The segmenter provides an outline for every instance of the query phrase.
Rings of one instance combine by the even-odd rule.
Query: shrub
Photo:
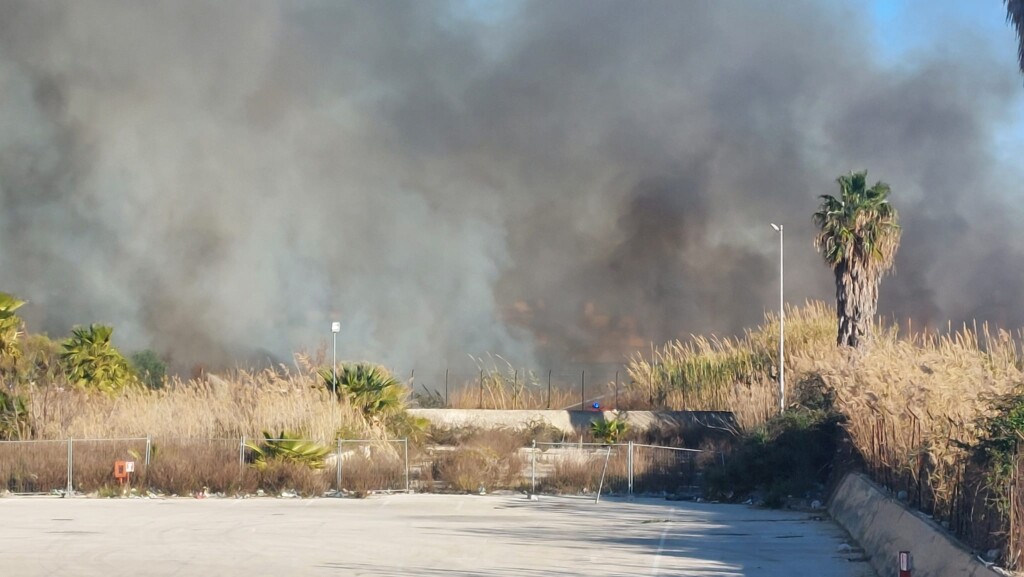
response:
[[[258,444],[245,444],[250,451],[249,457],[251,464],[258,470],[266,469],[276,461],[284,461],[301,464],[313,469],[324,469],[325,458],[332,452],[332,448],[307,439],[303,439],[301,435],[289,434],[283,431],[276,437],[267,432],[263,432],[264,440]]]
[[[151,389],[159,389],[163,388],[166,376],[166,365],[163,361],[154,351],[148,349],[131,354],[130,360],[132,367],[144,385]]]
[[[453,450],[444,451],[436,460],[433,478],[446,484],[450,489],[463,492],[475,492],[482,488],[491,491],[499,489],[518,489],[523,482],[522,472],[523,462],[519,452],[523,446],[523,442],[519,435],[505,431],[485,431],[461,441],[459,446]]]
[[[364,416],[370,419],[380,419],[398,412],[404,407],[405,388],[383,367],[368,363],[344,363],[336,374],[331,368],[323,368],[318,371],[326,388],[339,397],[347,400],[349,404],[362,412]]]
[[[19,395],[10,394],[0,390],[0,440],[18,440],[30,438],[32,431],[29,404],[26,398]]]
[[[111,342],[113,328],[105,325],[93,324],[87,328],[77,327],[72,330],[72,336],[63,343],[61,357],[70,382],[77,386],[106,393],[113,393],[134,385],[137,381],[129,363]]]
[[[742,497],[759,490],[765,494],[765,506],[780,507],[787,496],[799,496],[827,483],[831,471],[839,430],[840,416],[823,410],[797,406],[770,421],[766,425],[743,438],[723,465],[713,465],[707,472],[707,490],[710,497],[727,499]]]
[[[625,420],[615,418],[611,420],[602,420],[592,422],[590,427],[591,433],[595,439],[602,443],[609,444],[617,443],[620,438],[625,434],[628,429],[628,425]]]
[[[0,292],[0,376],[11,371],[20,356],[21,352],[18,342],[21,335],[22,321],[14,312],[26,303],[10,295]]]
[[[60,357],[61,345],[43,334],[28,334],[22,342],[22,352],[18,361],[16,370],[19,382],[31,385],[43,385],[58,383],[64,380],[65,376]]]

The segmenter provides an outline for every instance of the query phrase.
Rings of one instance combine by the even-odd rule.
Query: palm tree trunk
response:
[[[869,338],[876,311],[879,284],[880,278],[870,278],[866,271],[858,267],[850,267],[845,263],[841,263],[835,270],[837,313],[838,328],[837,345],[857,348]]]

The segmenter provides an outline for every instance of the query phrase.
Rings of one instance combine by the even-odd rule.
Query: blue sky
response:
[[[870,0],[871,20],[875,30],[874,44],[879,61],[895,66],[913,65],[926,52],[932,54],[976,49],[979,44],[1011,73],[1016,72],[1018,67],[1016,56],[1017,40],[1011,26],[1007,23],[1004,2],[997,0]],[[1021,88],[1016,107],[1008,112],[1006,129],[997,134],[998,148],[1017,158],[1024,147],[1024,77],[1019,77]]]

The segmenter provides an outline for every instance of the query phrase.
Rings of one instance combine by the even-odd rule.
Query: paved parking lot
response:
[[[547,496],[531,502],[522,496],[390,495],[360,499],[116,499],[2,498],[0,502],[0,574],[13,577],[226,576],[425,576],[458,575],[475,577],[610,576],[632,575],[865,577],[873,574],[857,554],[837,552],[845,537],[836,525],[807,513],[760,510],[744,506],[641,500],[631,502]]]

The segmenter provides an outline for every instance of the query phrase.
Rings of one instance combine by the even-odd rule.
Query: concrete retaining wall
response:
[[[735,422],[732,413],[709,411],[604,411],[530,410],[478,410],[456,409],[410,409],[409,414],[427,419],[435,426],[452,428],[463,427],[520,429],[531,428],[539,423],[546,424],[568,434],[577,434],[596,420],[610,420],[617,417],[625,419],[631,429],[635,431],[660,431],[683,434],[693,430],[713,428],[735,430]]]
[[[898,552],[910,551],[913,558],[913,577],[998,577],[998,573],[985,566],[934,522],[917,512],[910,510],[886,494],[862,474],[849,474],[843,480],[833,495],[828,507],[832,517],[856,539],[870,558],[870,562],[880,577],[896,577],[898,573]]]

